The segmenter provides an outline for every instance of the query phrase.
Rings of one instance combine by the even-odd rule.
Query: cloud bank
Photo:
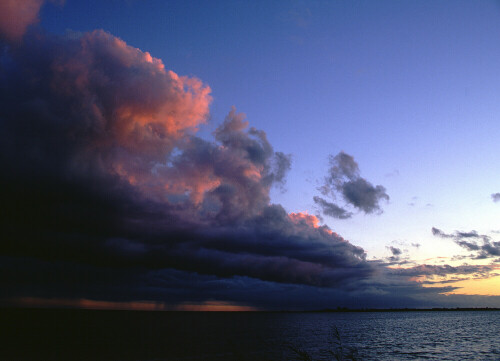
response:
[[[112,285],[130,282],[126,297],[138,298],[151,297],[145,290],[150,285],[161,288],[163,277],[180,274],[184,277],[248,278],[267,282],[340,288],[368,277],[374,271],[362,249],[353,245],[307,214],[288,214],[281,206],[270,203],[269,193],[272,186],[282,186],[291,163],[290,156],[274,150],[263,131],[250,127],[244,115],[232,109],[209,141],[196,136],[196,131],[208,118],[211,99],[209,87],[196,78],[180,76],[166,68],[161,61],[100,29],[77,37],[62,37],[27,33],[21,43],[3,54],[0,68],[1,86],[0,165],[3,171],[0,177],[3,196],[1,255],[4,261],[4,295],[120,298]]]

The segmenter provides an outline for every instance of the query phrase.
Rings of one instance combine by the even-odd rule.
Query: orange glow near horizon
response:
[[[477,295],[488,296],[500,296],[500,275],[495,274],[488,278],[482,279],[476,279],[460,281],[453,284],[453,285],[461,288],[447,294]]]
[[[15,307],[63,308],[90,309],[95,310],[125,310],[148,311],[229,311],[233,312],[238,311],[259,311],[255,307],[240,305],[224,301],[207,301],[200,303],[186,303],[175,305],[170,305],[162,302],[146,301],[140,301],[118,302],[97,300],[81,299],[40,298],[36,297],[19,297],[11,300],[10,305]]]
[[[234,304],[229,302],[221,301],[208,301],[198,304],[188,304],[188,303],[175,306],[175,311],[237,311],[258,311],[258,309],[254,307],[249,306],[245,306]]]
[[[446,286],[458,287],[458,289],[444,293],[448,295],[468,295],[491,296],[500,296],[500,273],[495,273],[494,271],[486,278],[478,278],[467,279],[471,275],[447,275],[439,276],[425,275],[409,277],[408,281],[422,284],[422,287],[429,288],[434,288]],[[395,266],[386,266],[390,269],[403,269],[412,268],[412,266],[405,267],[400,265]],[[493,266],[492,270],[500,270],[500,265]],[[424,281],[433,281],[433,284],[425,284]],[[450,283],[449,280],[458,281]]]
[[[104,310],[142,310],[146,311],[165,310],[165,304],[160,302],[144,301],[118,302],[97,300],[81,299],[40,298],[33,297],[21,297],[12,300],[12,305],[16,306],[25,307],[59,308],[97,309]]]

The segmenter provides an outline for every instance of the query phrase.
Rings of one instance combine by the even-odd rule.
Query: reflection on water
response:
[[[336,349],[337,345],[331,327],[336,326],[340,333],[343,347],[355,349],[360,360],[412,360],[419,359],[442,360],[500,360],[500,311],[406,312],[330,313],[198,313],[47,310],[0,310],[0,318],[2,347],[0,351],[0,359],[25,360],[256,360],[289,360],[298,359],[292,347],[306,352],[315,360],[334,360],[331,351]]]

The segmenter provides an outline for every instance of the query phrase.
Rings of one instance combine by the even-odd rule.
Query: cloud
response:
[[[292,159],[292,154],[285,154],[281,152],[275,152],[274,173],[274,177],[273,181],[283,188],[286,182],[286,176],[287,172],[291,169]]]
[[[366,261],[366,252],[319,222],[318,217],[301,212],[289,213],[280,205],[271,203],[269,193],[273,186],[283,186],[292,157],[274,150],[264,131],[251,127],[244,115],[233,108],[210,137],[197,137],[197,130],[209,119],[210,87],[197,78],[181,76],[166,68],[163,62],[102,30],[59,37],[34,31],[25,32],[23,41],[14,47],[4,43],[0,63],[0,189],[2,196],[0,220],[0,299],[50,299],[77,304],[81,299],[100,306],[121,304],[125,307],[174,307],[178,305],[234,305],[273,309],[323,308],[345,304],[355,307],[398,305],[413,306],[423,304],[419,297],[432,295],[441,303],[439,293],[455,289],[441,286],[429,291],[402,275],[391,274],[383,263]],[[368,213],[379,212],[379,199],[389,199],[381,185],[375,187],[359,176],[359,169],[351,157],[342,153],[332,163],[329,185],[353,207]]]
[[[38,21],[38,14],[41,7],[45,1],[43,0],[25,0],[21,1],[17,0],[2,0],[0,3],[0,38],[12,42],[19,41],[25,33],[28,27]]]
[[[400,174],[398,169],[394,169],[393,171],[385,174],[385,177],[396,177],[400,175],[398,174]]]
[[[433,235],[443,238],[453,239],[456,244],[469,251],[476,252],[471,258],[478,259],[483,259],[498,256],[500,255],[500,242],[494,241],[487,235],[482,235],[473,230],[469,232],[456,231],[452,234],[448,234],[437,228],[433,227],[432,230]],[[482,241],[482,244],[478,244],[478,240]]]
[[[466,275],[474,274],[483,276],[480,278],[486,278],[490,272],[494,271],[496,267],[489,265],[463,265],[459,266],[443,265],[430,265],[425,264],[407,268],[392,268],[389,272],[393,274],[402,275],[410,277],[425,276],[446,276],[455,274]]]
[[[431,231],[434,236],[437,236],[443,238],[452,238],[453,236],[445,233],[441,230],[437,228],[433,227],[432,227]]]
[[[352,217],[352,213],[335,203],[340,196],[346,204],[367,214],[383,212],[380,206],[381,199],[390,200],[384,187],[380,185],[374,186],[360,175],[359,167],[352,156],[340,151],[336,156],[330,156],[330,166],[329,173],[320,189],[321,193],[325,196],[329,196],[334,202],[328,201],[318,196],[314,197],[315,203],[320,206],[324,214],[335,218],[344,219]]]
[[[494,202],[496,202],[500,201],[500,193],[494,193],[490,195],[492,196],[491,197]]]
[[[313,198],[314,202],[320,206],[322,210],[322,211],[325,215],[340,219],[347,219],[352,217],[352,213],[347,211],[346,209],[342,208],[335,204],[327,201],[324,199],[318,196],[314,196]]]
[[[399,265],[408,263],[408,257],[405,258],[407,259],[401,260],[401,258],[403,254],[403,250],[400,248],[392,246],[387,246],[386,248],[391,252],[391,256],[385,258],[389,261],[388,265],[390,265],[399,264]],[[407,252],[406,249],[405,252]]]
[[[197,274],[201,284],[224,283],[223,279],[256,280],[273,283],[344,289],[368,277],[374,272],[363,249],[353,245],[309,215],[287,213],[281,206],[270,204],[269,192],[273,185],[282,186],[291,164],[290,156],[274,150],[263,131],[250,127],[243,114],[232,109],[210,139],[197,138],[196,131],[208,118],[211,99],[209,87],[196,78],[181,76],[165,68],[163,62],[102,30],[64,37],[30,33],[16,49],[8,49],[1,64],[0,130],[0,181],[4,202],[1,225],[2,239],[0,254],[4,258],[5,293],[14,296],[102,299],[113,301],[157,300],[165,294],[147,291],[148,285],[170,287],[164,276]]]
[[[388,247],[391,252],[393,256],[400,256],[402,254],[402,250],[399,248],[391,246]]]

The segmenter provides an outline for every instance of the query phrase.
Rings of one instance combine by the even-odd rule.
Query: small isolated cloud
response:
[[[402,254],[402,250],[399,248],[391,246],[388,247],[388,248],[391,252],[393,256],[400,256]]]
[[[399,176],[400,172],[399,174],[399,170],[395,169],[393,171],[385,174],[385,177],[395,177]]]
[[[400,248],[392,246],[387,246],[386,248],[390,251],[392,255],[391,256],[387,258],[389,262],[393,263],[391,264],[397,263],[402,264],[400,263],[405,263],[408,261],[406,260],[402,262],[401,261],[401,257],[403,253],[403,250]]]
[[[442,230],[438,229],[439,228],[432,227],[431,231],[434,236],[437,236],[443,238],[451,238],[454,236],[445,234]]]
[[[344,207],[337,204],[337,199],[341,198],[347,206],[354,208],[367,214],[378,213],[383,213],[380,204],[380,200],[390,200],[384,187],[380,185],[375,186],[365,179],[360,176],[359,166],[352,156],[340,151],[336,156],[330,156],[330,169],[323,185],[319,188],[324,197],[328,197],[332,200],[328,200],[317,196],[313,198],[315,202],[322,210],[324,214],[335,218],[344,219],[352,217],[352,213]]]
[[[461,247],[469,251],[475,252],[470,256],[474,259],[483,259],[498,256],[500,256],[500,242],[492,241],[488,235],[483,235],[474,230],[468,232],[456,231],[450,235],[437,228],[433,227],[431,230],[433,235],[442,238],[449,239],[453,239],[454,242]]]
[[[407,204],[412,207],[413,207],[417,205],[417,200],[418,202],[419,197],[415,196],[413,197],[412,197],[410,202]]]
[[[490,195],[492,196],[491,197],[494,202],[499,202],[500,200],[500,193],[494,193]]]

